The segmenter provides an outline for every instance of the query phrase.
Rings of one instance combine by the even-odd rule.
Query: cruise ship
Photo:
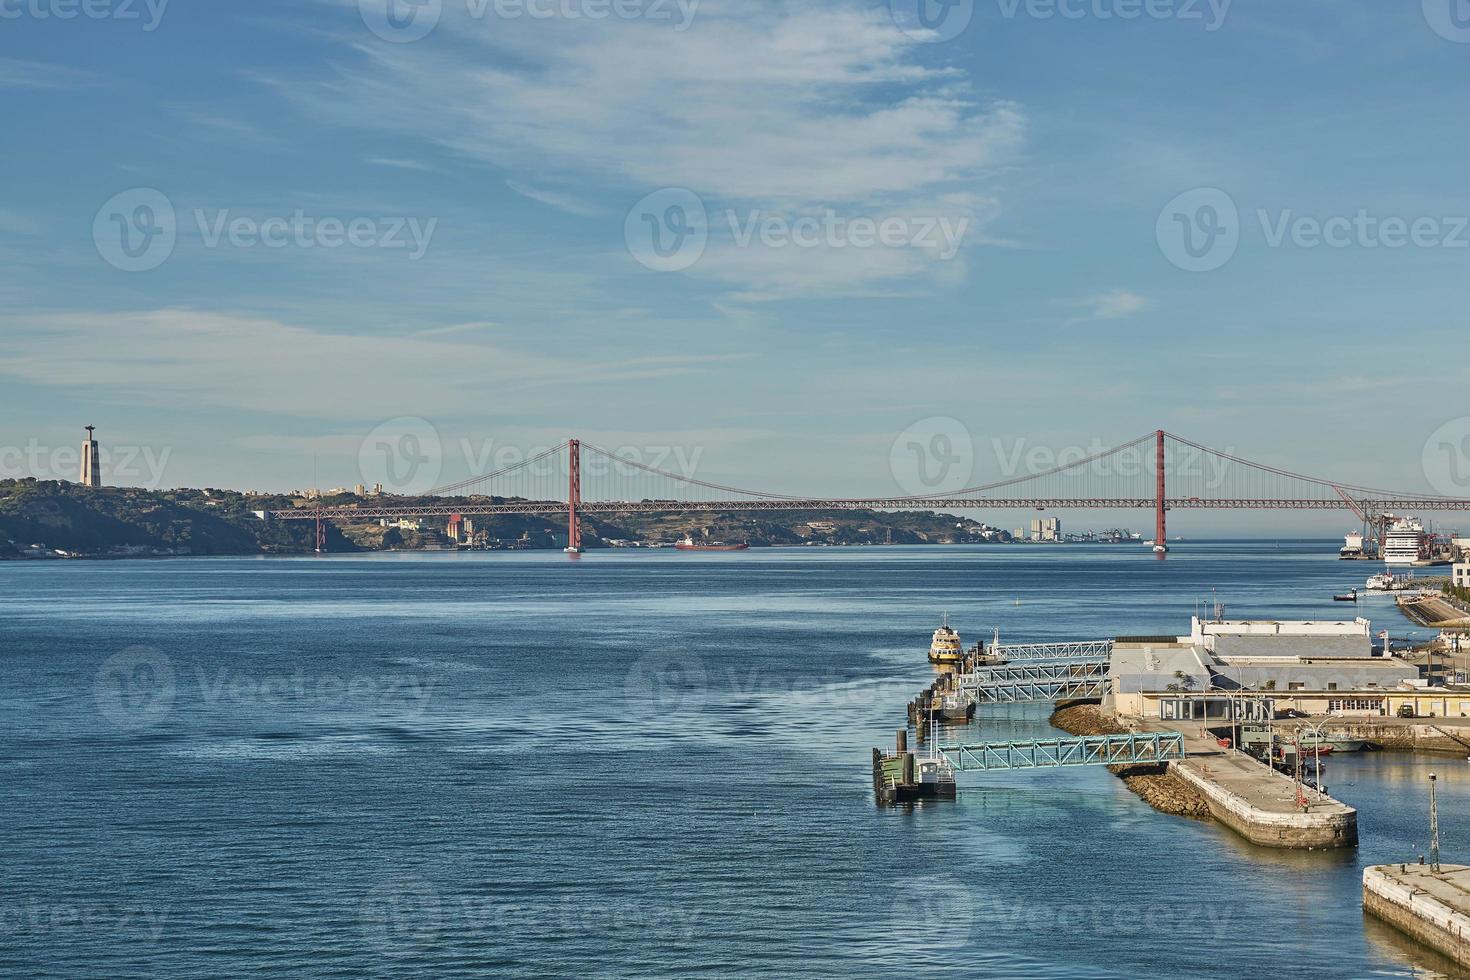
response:
[[[1387,565],[1414,565],[1429,560],[1427,539],[1422,522],[1416,518],[1399,518],[1392,523],[1384,539],[1383,556]]]

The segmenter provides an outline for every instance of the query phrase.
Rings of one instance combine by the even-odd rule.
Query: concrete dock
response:
[[[1296,781],[1247,755],[1222,748],[1215,739],[1185,732],[1185,749],[1188,759],[1169,763],[1168,771],[1193,786],[1206,798],[1212,816],[1248,840],[1260,846],[1290,849],[1328,849],[1354,846],[1358,843],[1357,810],[1307,787],[1302,787],[1300,801]],[[1142,727],[1163,729],[1170,726],[1153,723]]]
[[[1365,910],[1419,941],[1439,951],[1461,966],[1470,967],[1470,866],[1443,865],[1437,874],[1426,864],[1370,866],[1363,871],[1363,904]]]

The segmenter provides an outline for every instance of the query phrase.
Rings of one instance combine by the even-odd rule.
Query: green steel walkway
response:
[[[941,745],[936,750],[958,771],[983,771],[1107,765],[1150,764],[1184,759],[1185,753],[1182,733],[1163,732],[1032,740],[1034,741]]]

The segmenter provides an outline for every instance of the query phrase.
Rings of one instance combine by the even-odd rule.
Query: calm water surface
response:
[[[1009,640],[1183,632],[1196,605],[1217,594],[1230,616],[1339,617],[1352,611],[1329,600],[1373,569],[1335,561],[1332,542],[1186,543],[1164,563],[1137,547],[771,550],[739,554],[452,555],[0,564],[0,760],[0,834],[6,858],[0,905],[0,976],[482,975],[1208,977],[1429,976],[1447,966],[1362,918],[1359,878],[1363,864],[1412,859],[1426,847],[1426,773],[1440,771],[1446,860],[1470,860],[1470,766],[1462,759],[1383,754],[1331,760],[1329,786],[1361,811],[1361,848],[1341,854],[1281,854],[1250,847],[1217,826],[1157,815],[1103,770],[963,776],[959,802],[890,811],[872,805],[869,749],[890,743],[906,702],[931,676],[922,654],[944,610],[970,641],[998,626]],[[988,738],[1048,733],[1042,708],[991,709],[976,726]],[[1364,614],[1408,633],[1386,600],[1371,600]]]

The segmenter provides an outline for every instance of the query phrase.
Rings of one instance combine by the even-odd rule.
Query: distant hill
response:
[[[300,503],[286,496],[248,496],[235,491],[212,489],[148,490],[116,487],[86,488],[71,482],[26,480],[0,480],[0,557],[76,555],[87,556],[300,554],[314,550],[314,525],[307,521],[259,521],[254,511],[288,509]],[[700,540],[763,545],[945,544],[1009,540],[1008,536],[973,520],[929,512],[880,513],[811,511],[786,513],[674,514],[636,514],[589,517],[584,521],[585,545],[591,549],[674,542],[689,534]],[[443,528],[426,519],[421,529],[383,528],[377,520],[337,521],[329,526],[328,549],[332,553],[448,547]],[[483,544],[490,547],[557,548],[565,546],[565,522],[557,518],[506,516],[472,518]],[[329,506],[364,502],[349,494],[321,501]],[[428,500],[394,499],[391,503],[408,508]],[[433,506],[454,506],[453,499],[433,498]],[[475,502],[464,500],[465,509],[472,512]]]

